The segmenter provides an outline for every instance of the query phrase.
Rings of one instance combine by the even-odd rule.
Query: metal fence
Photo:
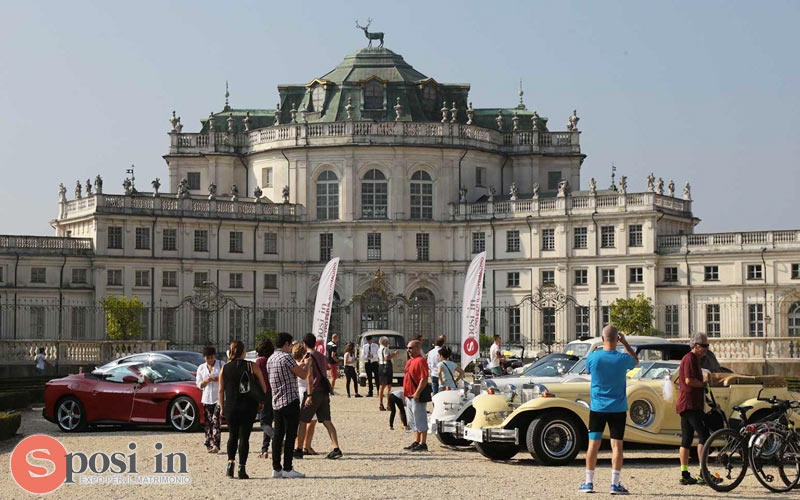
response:
[[[176,307],[145,307],[141,317],[142,331],[141,340],[166,340],[174,347],[195,349],[204,345],[223,346],[231,340],[241,339],[252,348],[258,333],[266,330],[286,331],[297,337],[311,330],[313,312],[311,306],[281,303],[267,303],[252,307],[242,307],[230,301],[215,309],[199,308],[187,301]],[[687,337],[694,332],[708,333],[712,337],[792,337],[800,335],[800,309],[792,304],[729,302],[708,302],[689,306],[685,304],[657,304],[654,308],[656,334],[668,337]],[[609,320],[609,305],[587,306],[571,303],[559,308],[535,307],[530,304],[501,303],[482,307],[481,333],[488,335],[499,334],[506,345],[521,345],[529,352],[556,350],[581,335],[595,336]],[[399,331],[408,339],[420,336],[426,344],[433,342],[438,335],[445,333],[457,354],[461,327],[461,305],[437,304],[379,309],[357,305],[333,307],[330,331],[339,333],[341,342],[354,341],[360,332],[369,329],[386,329]],[[106,339],[106,316],[101,306],[0,303],[0,340],[79,340],[94,341]]]

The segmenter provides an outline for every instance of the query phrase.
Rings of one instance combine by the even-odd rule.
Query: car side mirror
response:
[[[123,377],[122,382],[125,383],[131,383],[135,384],[137,383],[141,383],[139,377],[132,375],[128,375]]]

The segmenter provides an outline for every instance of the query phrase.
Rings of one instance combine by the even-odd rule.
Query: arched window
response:
[[[433,293],[427,288],[419,288],[413,292],[410,298],[410,313],[409,318],[410,322],[411,338],[422,335],[424,340],[424,345],[428,345],[433,342],[436,330],[435,313],[435,298]]]
[[[383,103],[384,99],[383,95],[384,93],[384,86],[381,82],[374,80],[369,80],[364,87],[364,109],[373,110],[383,109],[384,105]]]
[[[322,111],[325,99],[325,90],[323,85],[317,84],[312,88],[311,97],[311,104],[310,111],[315,112],[320,112]]]
[[[316,184],[317,192],[317,220],[339,220],[339,185],[338,178],[334,172],[330,171],[325,171],[320,174]]]
[[[787,317],[788,319],[788,335],[794,337],[800,336],[800,302],[796,302],[791,304],[789,308]]]
[[[362,180],[361,191],[362,218],[369,219],[384,219],[388,217],[388,183],[383,173],[375,168],[366,173]]]
[[[419,219],[428,220],[432,219],[433,205],[433,184],[430,176],[426,171],[419,170],[414,173],[411,178],[410,193],[410,207],[411,219]]]

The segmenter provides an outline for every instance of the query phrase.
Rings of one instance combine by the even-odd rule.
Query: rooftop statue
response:
[[[95,178],[94,183],[95,194],[102,194],[103,181],[102,177],[98,174]]]
[[[572,115],[569,116],[568,121],[567,130],[571,132],[578,132],[577,125],[580,119],[577,115],[575,110],[574,109]]]
[[[589,183],[589,190],[591,195],[596,195],[596,181],[594,177],[591,177]]]
[[[517,200],[518,190],[516,184],[512,181],[511,185],[510,186],[510,190],[509,195],[510,193],[510,199],[513,201]]]
[[[650,192],[654,192],[655,184],[655,178],[652,172],[647,176],[647,191]]]
[[[655,192],[660,195],[663,195],[664,186],[664,182],[662,178],[660,177],[659,177],[656,183]]]
[[[494,200],[494,196],[496,192],[495,188],[492,186],[490,186],[489,189],[489,195],[488,200],[489,202],[493,202]]]
[[[683,191],[683,199],[686,200],[691,201],[691,187],[689,182],[687,181],[684,186]]]
[[[467,110],[467,118],[468,116],[467,124],[470,125],[473,123],[474,115],[474,109],[471,102],[470,101]]]
[[[455,124],[457,120],[458,110],[456,106],[456,102],[452,102],[452,107],[450,110],[451,119],[450,122]]]
[[[369,18],[366,26],[360,26],[356,19],[356,27],[363,30],[366,38],[368,39],[368,48],[372,48],[372,40],[379,40],[380,42],[378,48],[383,48],[384,44],[384,32],[369,32],[368,29],[371,23],[371,18]]]
[[[87,179],[85,183],[85,189],[87,197],[92,195],[92,184],[90,179]]]
[[[462,187],[459,191],[459,202],[462,203],[466,203],[467,201],[467,191],[466,187],[462,186]]]
[[[159,191],[161,184],[160,185],[160,180],[159,178],[155,178],[151,183],[151,185],[153,189],[153,194],[154,198],[159,196]]]
[[[239,190],[237,185],[236,184],[232,184],[231,189],[231,201],[237,201],[239,196]]]
[[[233,133],[234,131],[234,121],[232,112],[230,112],[228,117],[226,121],[227,123],[227,129],[228,133]]]
[[[352,114],[354,107],[352,104],[352,98],[348,96],[347,101],[347,105],[345,106],[346,118],[347,120],[351,120],[353,119]]]
[[[496,122],[498,127],[498,130],[501,131],[503,130],[503,119],[502,110],[498,110],[498,114],[496,118]]]
[[[215,183],[210,183],[208,187],[208,199],[213,201],[216,197],[217,187]]]
[[[82,189],[79,179],[76,183],[75,192],[75,198],[77,199],[81,199],[82,197]]]
[[[558,185],[558,197],[562,197],[569,196],[571,193],[571,189],[568,180],[562,178]]]
[[[188,179],[184,178],[180,180],[178,187],[178,198],[181,199],[189,198],[190,193],[189,192],[189,188]]]
[[[394,108],[396,115],[395,121],[400,121],[402,117],[402,113],[403,109],[402,105],[400,103],[400,97],[396,97],[396,103],[394,107]]]
[[[172,116],[170,122],[172,126],[172,132],[177,133],[181,133],[183,126],[181,123],[181,118],[176,116],[176,113],[173,109]]]
[[[123,185],[124,193],[126,195],[131,195],[133,192],[133,184],[130,178],[125,178],[122,185]]]
[[[675,185],[673,180],[670,180],[670,182],[668,186],[668,194],[670,197],[674,197],[675,191]]]
[[[623,195],[627,193],[627,176],[621,176],[619,182],[620,191]]]
[[[282,190],[282,194],[284,202],[285,203],[289,203],[290,191],[289,185],[285,185]]]
[[[59,202],[65,202],[67,201],[66,194],[67,190],[63,183],[60,183],[59,186],[58,190],[59,198]]]
[[[248,110],[243,120],[244,130],[249,132],[250,128],[250,113]]]
[[[254,197],[257,202],[258,202],[263,195],[263,193],[262,189],[258,186],[256,186],[253,192]]]
[[[274,121],[273,125],[278,126],[276,125],[280,125],[280,103],[278,103],[275,110],[274,115]]]
[[[532,198],[534,199],[538,199],[539,196],[540,186],[538,182],[535,182],[532,187],[533,194]]]

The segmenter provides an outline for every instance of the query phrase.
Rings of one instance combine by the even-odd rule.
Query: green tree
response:
[[[142,330],[141,316],[144,309],[144,304],[135,296],[131,298],[125,297],[117,297],[109,296],[99,301],[106,315],[106,329],[107,337],[112,340],[128,340],[135,339],[141,336]]]
[[[654,310],[651,300],[640,293],[637,297],[629,299],[620,298],[614,301],[610,307],[610,322],[625,334],[634,335],[650,335],[653,330]]]
[[[274,345],[276,341],[277,336],[279,332],[276,330],[266,329],[256,334],[255,342],[256,348],[265,340],[269,339]]]

